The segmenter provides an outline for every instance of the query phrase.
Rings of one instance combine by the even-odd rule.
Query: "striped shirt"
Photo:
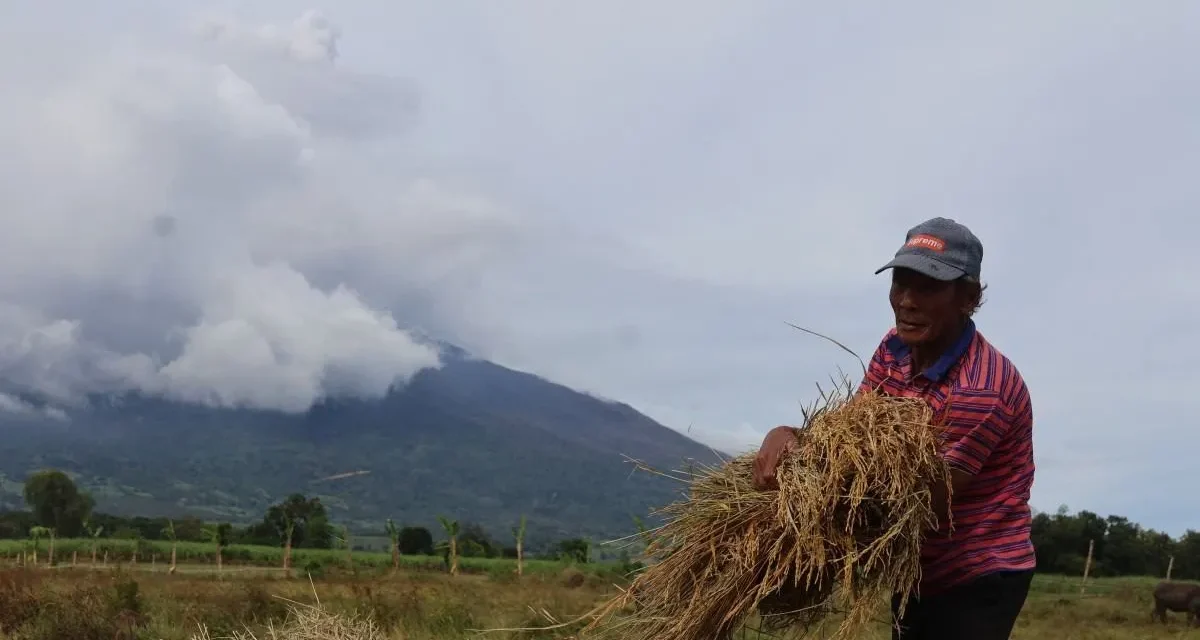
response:
[[[933,593],[993,572],[1035,568],[1035,555],[1030,537],[1031,511],[1028,502],[1034,477],[1031,403],[1026,385],[1016,367],[978,332],[973,322],[969,322],[963,334],[944,355],[924,371],[913,374],[911,353],[891,329],[883,338],[872,359],[859,390],[874,389],[893,396],[924,397],[945,430],[943,455],[950,467],[974,476],[970,483],[952,498],[953,532],[946,522],[928,535],[922,549],[922,575],[918,593]]]

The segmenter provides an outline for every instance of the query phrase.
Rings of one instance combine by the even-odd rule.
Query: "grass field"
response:
[[[479,636],[477,630],[545,626],[548,620],[538,611],[566,621],[580,614],[615,591],[611,580],[597,574],[583,574],[578,568],[546,563],[520,578],[505,570],[453,576],[444,573],[407,569],[393,575],[383,570],[352,573],[333,570],[311,582],[303,576],[287,580],[275,572],[265,573],[246,566],[219,576],[203,565],[183,565],[198,571],[167,575],[162,565],[142,564],[104,570],[69,566],[0,569],[0,638],[28,640],[122,638],[191,640],[204,624],[213,639],[285,620],[288,600],[312,604],[318,596],[323,606],[336,613],[369,615],[390,638],[410,640],[541,638],[568,637],[560,632],[500,632]],[[1013,637],[1061,640],[1200,638],[1200,630],[1187,629],[1181,614],[1175,614],[1168,625],[1150,622],[1152,579],[1116,579],[1091,581],[1086,594],[1080,595],[1078,579],[1039,576]],[[889,638],[883,606],[869,639]],[[756,640],[768,637],[749,631],[739,637]],[[823,637],[820,629],[809,638]]]
[[[327,569],[375,571],[392,568],[391,553],[357,551],[349,554],[344,550],[314,549],[293,549],[291,566],[299,573],[321,573]],[[171,543],[166,541],[140,541],[103,538],[95,541],[98,564],[106,560],[110,565],[130,563],[137,548],[139,565],[164,565],[169,562]],[[249,568],[282,568],[283,550],[279,547],[232,545],[221,550],[223,567],[230,571]],[[215,547],[212,543],[179,542],[175,553],[181,571],[209,571],[215,569]],[[55,565],[69,565],[73,560],[84,566],[92,562],[93,541],[88,539],[58,539],[54,543]],[[508,574],[515,570],[516,563],[514,559],[462,557],[459,561],[460,572],[480,574]],[[440,571],[445,568],[442,556],[402,556],[399,561],[403,569],[417,571]],[[0,560],[31,553],[31,542],[22,540],[0,540]],[[555,560],[526,559],[523,568],[527,573],[560,572],[564,564]],[[583,572],[612,576],[619,569],[615,563],[590,563],[579,567]],[[41,540],[38,546],[39,563],[46,563],[49,551],[49,541]]]

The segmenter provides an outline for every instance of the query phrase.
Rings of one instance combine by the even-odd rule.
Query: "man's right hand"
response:
[[[778,484],[776,472],[784,453],[794,449],[797,445],[797,428],[785,426],[779,426],[768,432],[764,439],[755,459],[753,467],[753,483],[756,489],[763,490],[778,489]]]

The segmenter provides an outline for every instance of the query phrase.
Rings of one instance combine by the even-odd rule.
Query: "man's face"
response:
[[[894,268],[892,272],[892,283],[890,291],[890,303],[894,312],[898,337],[908,346],[940,345],[948,336],[950,332],[957,330],[964,308],[964,302],[960,294],[961,290],[953,281],[940,281],[906,268]]]

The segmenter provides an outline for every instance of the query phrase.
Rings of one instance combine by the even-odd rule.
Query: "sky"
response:
[[[749,451],[776,424],[793,424],[829,376],[860,371],[852,355],[787,323],[826,333],[867,358],[891,324],[886,275],[874,275],[921,220],[944,215],[968,225],[983,241],[987,302],[976,318],[980,331],[1015,362],[1030,387],[1035,413],[1035,508],[1113,512],[1176,534],[1200,526],[1200,495],[1187,484],[1200,443],[1195,407],[1200,374],[1187,363],[1200,340],[1200,285],[1196,285],[1200,149],[1200,4],[1180,2],[1132,3],[1103,0],[974,4],[679,0],[605,3],[341,0],[337,3],[48,0],[42,3],[0,3],[0,144],[0,269],[0,372],[8,388],[35,389],[53,400],[46,419],[59,419],[87,393],[133,389],[185,401],[303,411],[324,396],[377,397],[439,359],[418,337],[449,339],[479,355],[639,409],[661,422],[725,451]],[[0,411],[38,411],[10,395],[0,395]]]

